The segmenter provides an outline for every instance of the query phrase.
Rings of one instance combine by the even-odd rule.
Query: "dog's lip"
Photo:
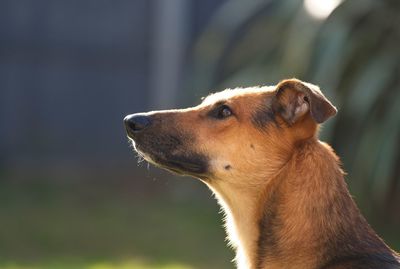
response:
[[[127,138],[133,141],[134,141],[135,137],[135,132],[134,132],[127,127],[125,125],[125,130]]]
[[[155,153],[153,152],[149,152],[143,149],[139,144],[135,143],[132,138],[134,149],[146,160],[151,163],[155,165],[166,169],[178,174],[183,175],[190,175],[198,177],[200,176],[205,177],[207,171],[207,167],[205,164],[204,160],[200,159],[202,163],[197,163],[184,156],[177,156],[170,154],[166,154],[162,152]]]
[[[176,160],[172,159],[165,162],[164,161],[164,165],[167,165],[167,168],[172,169],[170,170],[186,173],[202,174],[206,171],[203,170],[205,170],[203,166],[193,162],[189,162],[181,160]]]
[[[204,174],[206,170],[204,166],[204,165],[199,164],[188,160],[188,159],[184,157],[179,157],[171,156],[165,157],[157,156],[151,155],[153,156],[149,156],[149,158],[153,163],[167,169],[179,174],[187,174],[194,175],[192,174],[199,175]]]

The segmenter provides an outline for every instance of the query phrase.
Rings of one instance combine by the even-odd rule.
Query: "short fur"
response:
[[[181,110],[158,111],[141,114],[151,120],[151,125],[133,132],[127,123],[127,131],[137,151],[152,163],[181,174],[188,174],[202,180],[214,192],[226,215],[226,226],[230,241],[237,253],[236,260],[238,268],[261,269],[289,268],[304,269],[332,269],[365,268],[371,269],[400,268],[399,256],[380,239],[362,216],[348,191],[338,157],[328,145],[317,139],[318,125],[337,113],[336,108],[326,99],[317,86],[294,79],[281,81],[277,86],[227,90],[207,97],[199,106]],[[133,121],[135,114],[125,120]],[[227,107],[230,111],[221,111]]]

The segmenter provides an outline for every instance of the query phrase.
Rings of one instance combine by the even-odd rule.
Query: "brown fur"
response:
[[[202,180],[215,194],[226,214],[226,225],[230,241],[237,252],[236,262],[238,267],[251,269],[296,268],[334,269],[345,268],[400,268],[398,257],[374,232],[363,217],[349,194],[337,156],[328,145],[319,141],[317,137],[318,125],[336,113],[336,109],[323,95],[316,86],[293,79],[281,82],[276,86],[229,90],[209,96],[199,106],[181,110],[159,111],[141,114],[151,119],[152,125],[139,132],[127,132],[134,142],[136,150],[151,162],[178,173],[189,174]],[[234,114],[225,118],[218,118],[219,108],[223,105],[229,106]]]

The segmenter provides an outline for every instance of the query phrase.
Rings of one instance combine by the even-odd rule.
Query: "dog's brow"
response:
[[[215,107],[225,104],[227,101],[227,99],[226,98],[213,100],[211,98],[207,97],[207,98],[203,100],[202,105],[206,106]]]
[[[222,105],[226,103],[228,101],[226,100],[221,100],[219,101],[218,101],[211,106],[216,107],[217,107]]]
[[[232,94],[238,92],[231,89],[226,89],[224,90],[220,92],[213,93],[204,98],[202,103],[205,105],[212,105],[217,103],[221,101],[225,101],[235,94]]]

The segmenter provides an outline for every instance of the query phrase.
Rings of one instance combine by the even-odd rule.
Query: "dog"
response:
[[[329,145],[318,140],[318,127],[338,111],[316,86],[296,79],[286,79],[274,86],[229,89],[206,97],[200,105],[191,108],[140,113],[126,116],[124,121],[127,134],[137,152],[150,163],[178,174],[187,175],[200,179],[212,190],[226,215],[226,227],[229,239],[236,251],[235,261],[239,269],[273,269],[277,268],[316,269],[355,269],[360,268],[377,269],[400,268],[400,256],[388,247],[372,229],[359,211],[348,190],[339,159]]]

